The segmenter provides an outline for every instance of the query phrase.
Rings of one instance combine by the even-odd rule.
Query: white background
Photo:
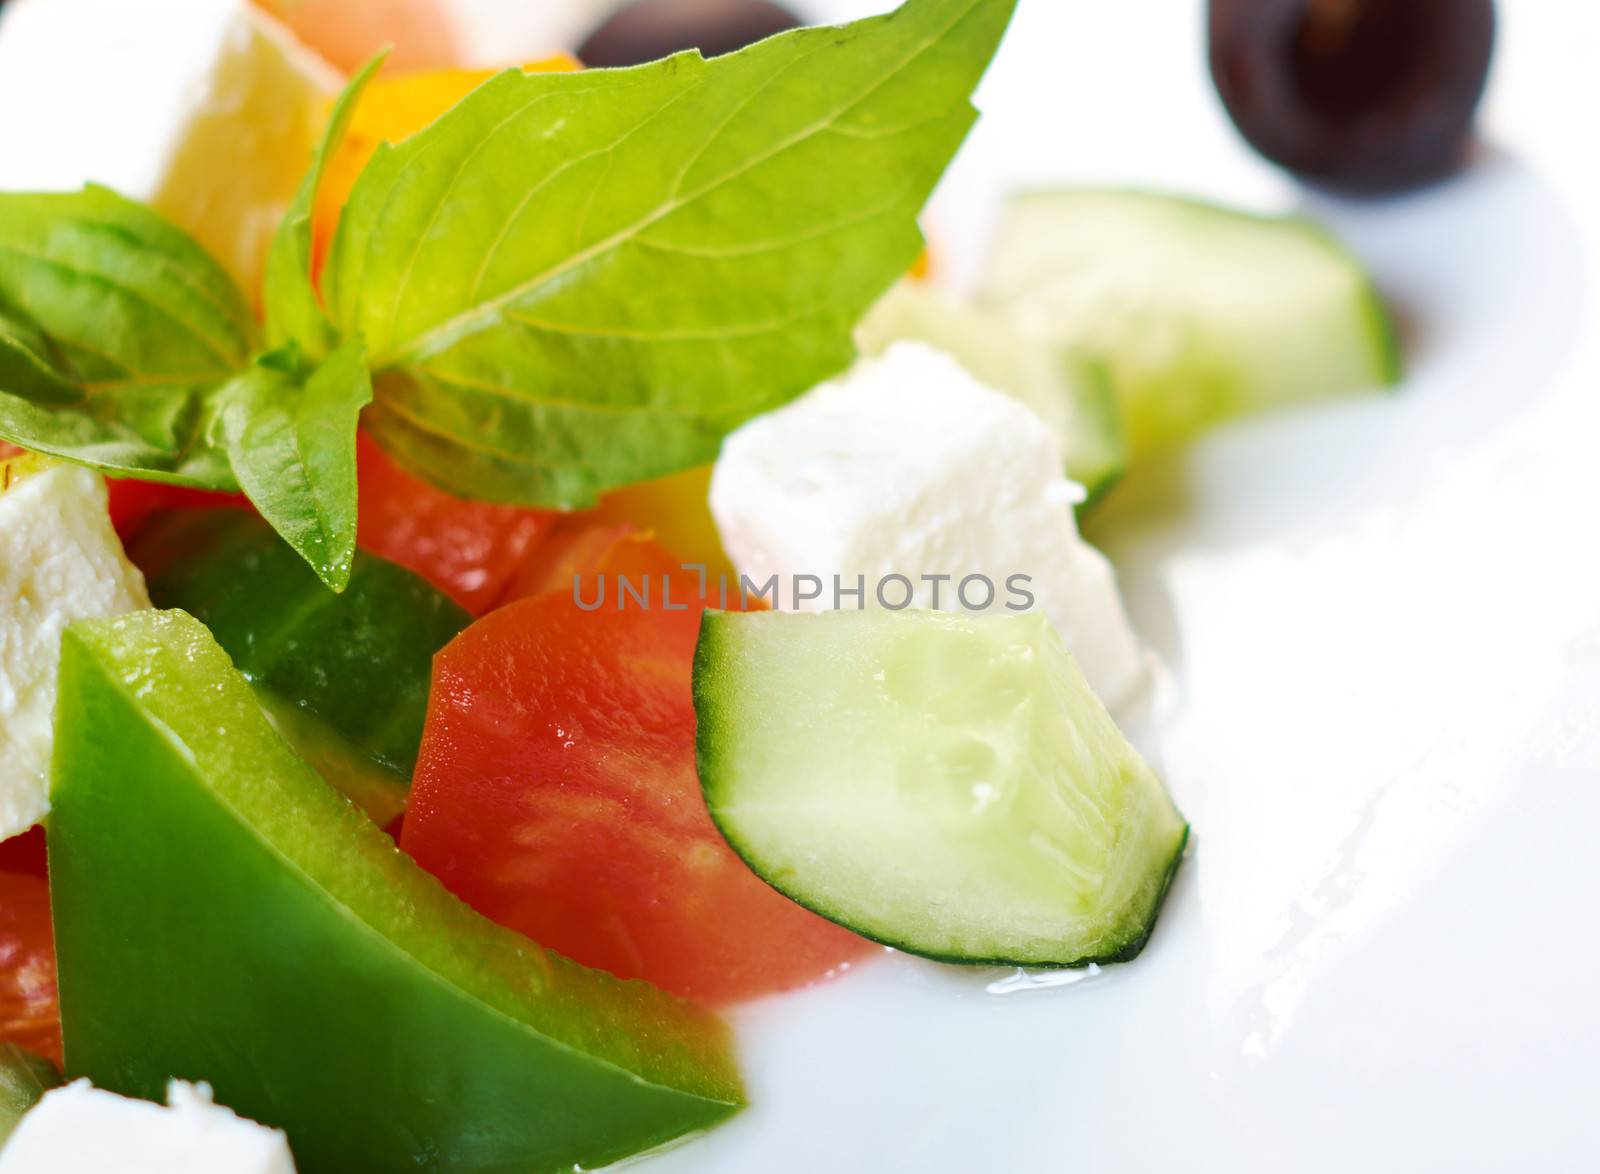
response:
[[[1157,184],[1267,209],[1298,207],[1326,221],[1364,256],[1407,324],[1409,376],[1402,389],[1238,424],[1210,436],[1174,464],[1138,473],[1088,527],[1116,562],[1136,621],[1172,673],[1166,703],[1136,732],[1196,827],[1196,840],[1151,947],[1138,962],[1065,988],[987,994],[994,979],[888,956],[833,984],[738,1013],[754,1107],[715,1134],[646,1163],[652,1171],[1250,1171],[1565,1171],[1595,1168],[1600,1147],[1600,939],[1596,932],[1600,759],[1600,341],[1593,284],[1600,233],[1600,13],[1586,0],[1506,2],[1482,152],[1468,175],[1416,197],[1360,206],[1303,194],[1240,145],[1205,77],[1200,5],[1183,0],[1022,0],[1016,25],[979,99],[985,114],[929,220],[938,251],[958,278],[980,253],[994,203],[1009,186],[1055,181]],[[843,18],[889,5],[813,0],[812,14]]]

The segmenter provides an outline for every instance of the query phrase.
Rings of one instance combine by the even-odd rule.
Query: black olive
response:
[[[603,68],[633,65],[659,59],[687,49],[698,49],[708,58],[736,51],[765,38],[799,26],[801,22],[791,11],[769,0],[639,0],[619,10],[584,42],[577,54],[586,65]]]
[[[1456,169],[1468,154],[1476,109],[1484,90],[1496,35],[1493,0],[1209,0],[1210,70],[1226,109],[1242,135],[1263,155],[1300,175],[1332,187],[1369,192],[1395,191],[1435,181]]]

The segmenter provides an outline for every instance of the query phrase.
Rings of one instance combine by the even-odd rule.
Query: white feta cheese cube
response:
[[[108,518],[106,485],[98,474],[77,466],[49,465],[0,490],[0,840],[27,830],[48,813],[48,784],[60,640],[65,628],[80,619],[121,615],[150,606],[142,575],[127,559]],[[9,476],[11,467],[0,463],[0,478]]]
[[[157,208],[204,244],[255,297],[270,238],[307,168],[341,76],[247,0],[164,0],[149,4],[124,0],[10,0],[0,17],[0,110],[0,190],[76,190],[92,180]]]
[[[295,1174],[285,1134],[240,1117],[214,1102],[210,1086],[174,1081],[168,1087],[168,1107],[128,1098],[94,1088],[86,1079],[49,1092],[25,1115],[0,1154],[0,1174],[210,1174]]]
[[[1064,477],[1057,443],[1041,420],[1021,403],[976,381],[953,359],[922,343],[902,343],[800,399],[745,425],[726,440],[712,479],[711,506],[726,550],[743,576],[759,586],[778,576],[780,606],[817,610],[859,604],[853,596],[834,598],[835,576],[851,591],[865,578],[865,605],[930,607],[980,612],[1041,607],[1070,648],[1089,681],[1110,708],[1128,702],[1147,680],[1151,660],[1126,616],[1109,562],[1080,538],[1073,513],[1083,491]]]

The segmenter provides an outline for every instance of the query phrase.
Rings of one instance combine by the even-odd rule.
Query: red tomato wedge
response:
[[[644,576],[683,578],[682,561],[659,545],[648,532],[592,512],[561,517],[531,553],[508,584],[500,601],[502,605],[537,595],[557,592],[573,598],[575,587],[587,603],[594,600],[602,577],[611,588],[616,575],[627,576],[632,582],[641,583]],[[699,593],[695,575],[685,587],[674,582],[673,603],[693,598]]]
[[[358,443],[359,512],[357,541],[364,549],[411,569],[477,616],[494,607],[532,549],[560,516],[554,512],[465,500],[438,489],[400,467],[371,440],[362,435]]]
[[[126,478],[108,477],[106,481],[108,492],[109,512],[114,527],[124,543],[130,541],[153,515],[166,509],[217,507],[251,508],[243,494],[210,491]],[[20,455],[26,451],[8,442],[0,441],[0,461]]]
[[[760,881],[723,841],[706,811],[695,769],[691,673],[701,608],[665,612],[656,586],[651,608],[580,610],[567,590],[523,600],[480,620],[444,649],[436,660],[433,699],[400,845],[459,896],[491,918],[588,965],[702,1001],[725,1002],[809,984],[871,951],[870,944],[801,908]]]
[[[47,856],[44,830],[43,826],[37,826],[27,832],[0,842],[0,873],[10,872],[31,874],[42,878],[47,875]]]
[[[170,509],[231,507],[243,509],[251,508],[243,494],[208,491],[159,483],[125,479],[107,479],[110,514],[113,525],[124,542],[130,541],[156,513]]]
[[[31,873],[0,871],[0,1042],[14,1043],[60,1064],[62,1056],[61,1031],[47,880]]]

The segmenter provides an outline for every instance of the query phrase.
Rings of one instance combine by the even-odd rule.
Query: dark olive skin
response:
[[[781,32],[797,27],[802,23],[796,15],[771,0],[639,0],[619,10],[584,42],[577,54],[587,66],[599,68],[636,65],[695,48],[708,58],[729,53]]]
[[[1436,181],[1457,169],[1470,151],[1475,113],[1487,80],[1496,28],[1493,0],[1209,0],[1209,55],[1213,79],[1229,114],[1241,134],[1263,155],[1301,176],[1329,187],[1374,194],[1400,191]]]

